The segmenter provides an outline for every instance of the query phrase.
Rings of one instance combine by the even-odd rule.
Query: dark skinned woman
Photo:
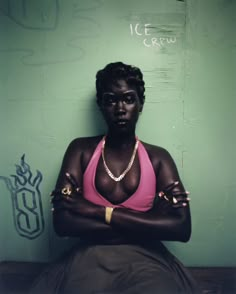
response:
[[[34,287],[33,292],[50,293],[108,293],[146,294],[157,293],[197,293],[195,283],[185,268],[164,246],[160,241],[164,240],[188,242],[191,234],[191,221],[188,194],[181,183],[175,163],[169,153],[163,148],[142,142],[136,135],[135,130],[139,115],[143,109],[145,98],[144,93],[145,89],[142,73],[138,68],[118,62],[109,64],[97,73],[96,87],[97,91],[97,103],[107,124],[107,133],[101,136],[74,139],[70,144],[65,154],[55,189],[52,193],[54,229],[59,236],[80,237],[80,242],[67,256],[45,272]]]

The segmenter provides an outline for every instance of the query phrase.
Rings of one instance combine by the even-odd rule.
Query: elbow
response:
[[[189,233],[188,231],[186,232],[187,231],[183,232],[182,233],[180,237],[180,240],[179,241],[186,243],[190,240],[191,234],[191,230]]]
[[[57,235],[57,236],[62,237],[66,237],[68,236],[68,232],[66,224],[67,223],[66,218],[66,212],[62,212],[58,213],[54,212],[53,221],[53,226],[54,230]]]
[[[179,215],[175,220],[175,225],[173,228],[173,229],[175,233],[175,241],[185,242],[183,243],[185,243],[189,241],[191,236],[191,220],[189,216],[183,215]]]
[[[69,235],[67,234],[66,234],[65,230],[64,230],[59,226],[55,225],[57,226],[54,225],[54,231],[58,237],[66,237]]]
[[[186,243],[190,240],[191,234],[191,221],[189,220],[184,219],[184,221],[183,219],[179,225],[179,241],[182,242]]]

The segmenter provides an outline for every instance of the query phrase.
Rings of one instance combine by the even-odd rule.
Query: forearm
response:
[[[79,237],[86,240],[98,243],[121,243],[125,242],[125,238],[118,232],[113,228],[105,223],[105,222],[95,218],[90,218],[82,216],[78,214],[72,213],[67,210],[54,210],[53,215],[53,223],[55,232],[60,236]]]
[[[180,184],[178,180],[166,186],[159,194],[159,200],[155,202],[153,208],[149,211],[145,212],[141,212],[120,208],[114,208],[110,224],[111,226],[125,234],[129,234],[129,236],[137,240],[155,240],[178,241],[187,242],[191,235],[191,220],[189,204],[190,199],[186,196],[190,193],[183,190],[183,188],[176,191],[173,191],[176,186]]]
[[[59,196],[58,200],[54,199],[54,224],[55,230],[59,235],[68,236],[75,236],[90,239],[106,239],[123,236],[127,236],[131,240],[157,240],[188,241],[191,233],[191,221],[189,208],[189,204],[183,203],[187,206],[182,207],[181,194],[177,196],[179,202],[175,204],[162,199],[155,204],[152,210],[145,212],[140,212],[122,208],[114,208],[110,225],[105,224],[105,207],[93,204],[82,197],[77,197],[67,198]],[[178,208],[173,207],[177,205]]]
[[[185,242],[189,240],[191,233],[191,224],[190,217],[188,212],[183,214],[174,213],[170,214],[159,215],[155,212],[148,212],[144,213],[118,208],[113,211],[111,222],[111,226],[115,229],[129,235],[134,238],[137,239],[156,240],[181,241]]]
[[[123,236],[128,236],[129,239],[140,240],[146,239],[147,240],[162,240],[183,241],[185,242],[189,240],[191,232],[191,220],[190,216],[189,205],[184,207],[176,208],[172,207],[172,205],[165,201],[160,201],[159,205],[154,205],[153,209],[147,212],[140,212],[122,208],[114,208],[110,225],[105,224],[105,207],[95,205],[86,201],[83,201],[83,209],[76,210],[73,205],[73,209],[63,222],[63,225],[67,224],[71,231],[71,227],[79,229],[79,233],[87,236],[92,235],[104,238],[110,234],[119,233]]]

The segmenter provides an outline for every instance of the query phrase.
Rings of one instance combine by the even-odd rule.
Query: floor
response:
[[[37,263],[19,262],[0,262],[0,293],[5,294],[14,294],[12,293],[21,294],[26,293],[30,286],[34,280],[42,271],[45,268],[46,264]],[[201,290],[203,294],[231,294],[236,293],[236,268],[216,267],[203,268],[199,267],[191,267],[190,270],[198,283]]]

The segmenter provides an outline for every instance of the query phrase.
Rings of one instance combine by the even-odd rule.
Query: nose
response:
[[[115,114],[117,115],[121,115],[126,113],[124,104],[122,100],[118,100],[116,104],[115,110]]]

